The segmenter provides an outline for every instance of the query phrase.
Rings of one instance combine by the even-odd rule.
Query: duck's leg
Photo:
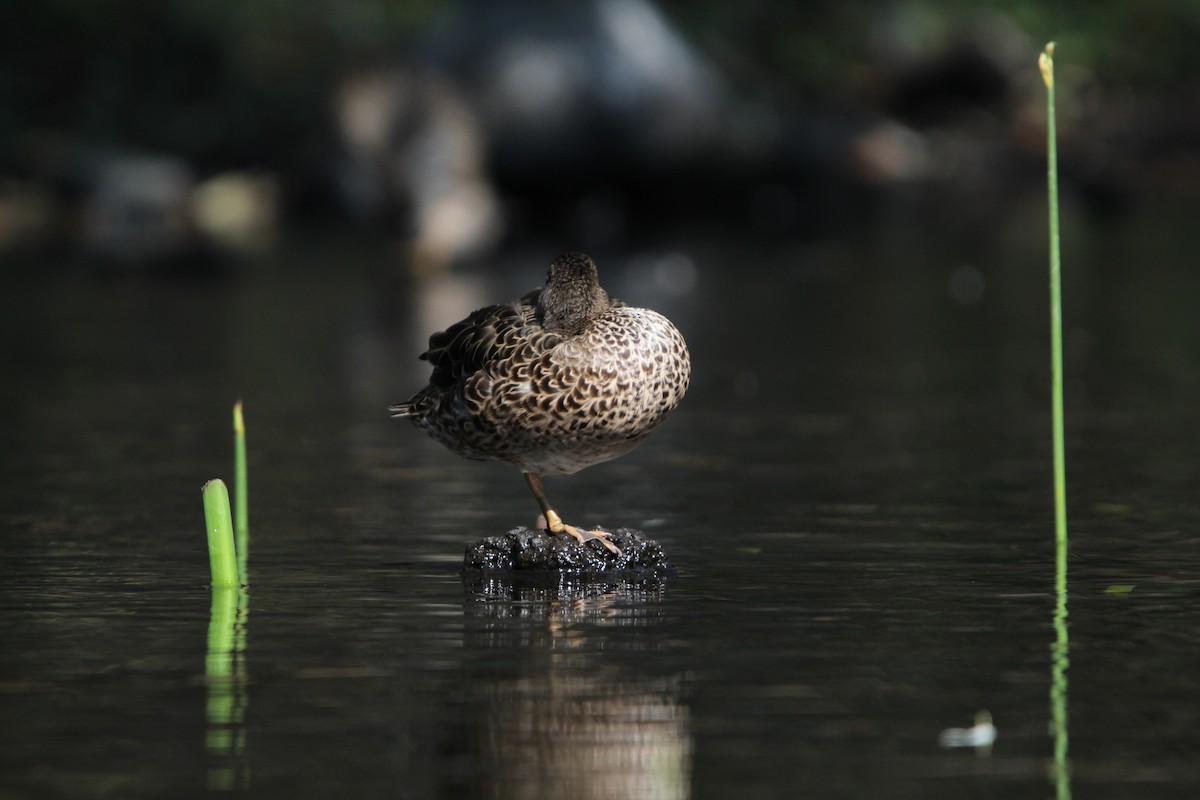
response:
[[[573,526],[565,524],[557,513],[551,508],[545,495],[540,476],[531,472],[525,472],[524,476],[542,511],[549,532],[556,534],[566,534],[571,536],[581,543],[591,540],[598,540],[607,549],[618,556],[622,551],[608,539],[609,534],[603,531],[581,530]]]

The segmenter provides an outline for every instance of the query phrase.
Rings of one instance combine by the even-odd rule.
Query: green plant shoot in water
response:
[[[221,479],[212,479],[202,487],[212,584],[214,588],[226,588],[239,586],[232,519],[227,488]]]

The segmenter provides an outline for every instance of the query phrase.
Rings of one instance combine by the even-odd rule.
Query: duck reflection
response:
[[[683,798],[689,796],[692,752],[689,708],[682,702],[683,676],[668,671],[658,675],[636,666],[639,661],[628,656],[664,648],[662,640],[630,628],[653,628],[663,615],[660,603],[665,586],[659,578],[598,583],[558,576],[540,583],[503,578],[467,579],[466,646],[520,651],[513,674],[489,681],[479,691],[477,757],[485,766],[474,795],[489,798]]]

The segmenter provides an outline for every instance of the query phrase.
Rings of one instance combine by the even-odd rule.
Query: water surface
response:
[[[1195,490],[1200,473],[1200,343],[1194,319],[1200,295],[1184,221],[1160,213],[1106,226],[1075,219],[1068,251],[1068,445],[1072,532],[1068,670],[1070,784],[1053,781],[1050,718],[1053,568],[1042,243],[1021,234],[1030,215],[931,227],[920,210],[883,213],[869,230],[824,241],[752,244],[729,238],[668,240],[601,268],[613,294],[666,311],[688,336],[696,363],[694,388],[675,418],[633,455],[546,486],[568,521],[638,526],[660,540],[679,570],[661,579],[466,580],[457,572],[466,543],[532,521],[537,511],[516,470],[459,460],[383,410],[422,384],[421,337],[479,302],[515,296],[541,278],[540,264],[432,287],[379,279],[379,265],[354,260],[336,276],[285,258],[228,283],[99,282],[77,276],[8,283],[0,300],[5,424],[0,433],[1,704],[0,783],[5,797],[184,797],[237,790],[258,797],[951,797],[1194,797],[1199,789],[1200,617]],[[230,471],[230,404],[243,397],[250,431],[252,586],[241,605],[214,603],[207,588],[199,486]],[[969,724],[978,709],[991,711],[1000,735],[990,752],[940,749],[939,731]]]

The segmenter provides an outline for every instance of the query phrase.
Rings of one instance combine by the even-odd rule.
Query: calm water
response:
[[[1070,779],[1054,778],[1051,705],[1054,579],[1049,480],[1044,262],[1036,203],[1002,216],[929,226],[927,210],[884,212],[868,231],[791,245],[667,239],[634,258],[598,258],[610,292],[669,313],[689,337],[696,363],[695,388],[675,418],[635,454],[546,487],[568,521],[633,525],[660,539],[679,571],[661,581],[464,581],[457,571],[465,543],[535,519],[536,509],[515,469],[460,461],[383,410],[422,384],[421,337],[482,302],[515,296],[540,280],[545,252],[486,280],[429,288],[382,280],[360,256],[327,255],[350,266],[322,277],[312,252],[217,286],[60,278],[6,283],[1,301],[4,427],[0,432],[0,631],[0,797],[183,797],[233,791],[258,797],[613,798],[1195,797],[1200,790],[1200,505],[1200,339],[1195,318],[1200,296],[1189,215],[1146,214],[1120,222],[1068,221],[1068,413],[1072,534],[1067,698]],[[230,471],[229,405],[244,397],[250,431],[252,590],[242,599],[209,595],[199,486]],[[968,725],[977,710],[990,710],[1000,734],[991,752],[939,748],[939,730]]]

